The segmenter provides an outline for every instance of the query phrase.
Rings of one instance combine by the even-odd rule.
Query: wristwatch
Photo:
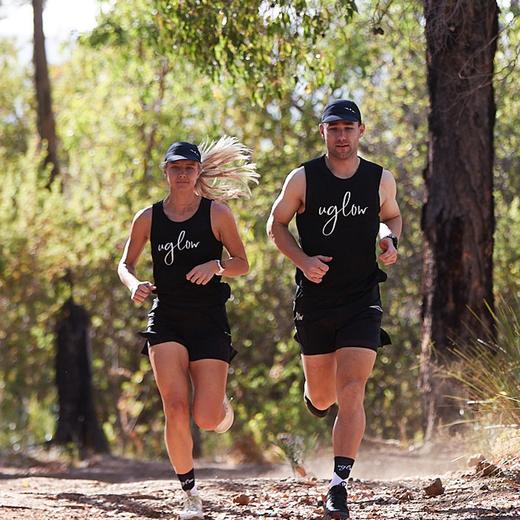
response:
[[[218,269],[216,273],[215,274],[219,276],[220,276],[224,273],[225,269],[225,267],[224,267],[219,259],[216,259],[217,267]]]
[[[398,248],[399,241],[398,237],[394,234],[390,234],[383,237],[383,239],[388,238],[389,238],[392,240],[394,248],[397,250]]]

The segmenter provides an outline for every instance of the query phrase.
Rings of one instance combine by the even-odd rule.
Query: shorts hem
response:
[[[219,353],[203,353],[199,354],[196,352],[192,352],[183,339],[175,336],[159,336],[155,333],[145,332],[139,332],[139,335],[146,339],[145,343],[141,351],[141,353],[149,358],[149,349],[167,343],[176,343],[182,346],[187,351],[190,362],[208,359],[213,359],[223,361],[230,364],[238,352],[234,349],[232,345],[228,345],[229,353],[227,356]],[[153,343],[149,342],[152,337]]]
[[[209,355],[205,355],[205,356],[193,358],[190,358],[189,361],[192,362],[203,360],[217,360],[222,361],[228,364],[232,363],[231,362],[231,359],[225,359],[222,357],[218,357]]]
[[[300,350],[302,355],[307,356],[322,355],[327,354],[331,354],[341,349],[348,348],[362,348],[370,350],[377,352],[383,346],[381,345],[376,346],[365,344],[361,344],[355,343],[357,344],[352,344],[336,346],[325,349],[322,349],[319,351],[306,352],[304,347],[300,343]]]
[[[368,342],[350,342],[347,344],[342,344],[335,347],[335,351],[345,348],[363,348],[372,350],[376,351],[383,346],[379,344],[377,345],[371,344],[366,343]]]
[[[164,343],[173,342],[178,343],[187,348],[186,341],[181,337],[177,335],[173,334],[161,334],[154,332],[150,331],[142,332],[141,330],[138,334],[145,339],[147,344],[151,346],[158,345]]]

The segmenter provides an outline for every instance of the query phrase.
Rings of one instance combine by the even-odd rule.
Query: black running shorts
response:
[[[361,347],[371,349],[375,351],[380,347],[391,343],[390,337],[381,327],[382,313],[381,301],[378,285],[374,289],[350,302],[331,309],[313,309],[310,301],[304,301],[306,296],[302,295],[295,299],[294,310],[294,321],[296,329],[295,339],[300,343],[302,354],[307,355],[325,354],[334,352],[340,348],[349,347]]]
[[[156,345],[167,342],[176,342],[182,344],[188,351],[190,361],[205,359],[218,359],[229,363],[236,354],[232,346],[231,335],[225,305],[216,305],[203,307],[187,308],[172,306],[162,303],[156,299],[148,315],[147,329],[138,333],[148,339],[142,352],[148,356],[148,349]]]

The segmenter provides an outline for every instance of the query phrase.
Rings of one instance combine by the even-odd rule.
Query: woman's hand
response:
[[[186,276],[186,279],[191,282],[198,285],[205,285],[211,280],[218,270],[218,266],[216,260],[212,260],[194,267]]]
[[[143,303],[146,299],[156,288],[152,283],[147,281],[145,282],[139,282],[132,287],[131,294],[131,299],[135,302],[139,304]]]

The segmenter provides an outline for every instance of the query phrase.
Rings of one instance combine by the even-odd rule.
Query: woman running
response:
[[[141,333],[147,340],[145,350],[149,355],[155,378],[162,400],[165,417],[165,441],[169,457],[185,495],[184,506],[178,517],[185,520],[203,518],[202,502],[196,487],[193,463],[193,442],[190,427],[190,414],[201,429],[226,432],[233,424],[234,414],[226,395],[226,384],[229,364],[234,355],[225,304],[230,295],[230,287],[221,281],[222,276],[231,277],[246,274],[249,268],[244,246],[238,232],[232,212],[223,200],[250,195],[248,182],[257,180],[254,164],[249,163],[249,151],[234,138],[223,137],[216,143],[197,145],[185,142],[175,142],[168,148],[161,166],[169,190],[164,199],[140,211],[135,215],[118,269],[119,278],[130,291],[132,300],[141,305],[152,293],[156,294],[148,319],[147,329]],[[136,275],[137,262],[148,240],[151,244],[154,282],[142,281]],[[224,247],[227,252],[226,259],[222,256]]]

